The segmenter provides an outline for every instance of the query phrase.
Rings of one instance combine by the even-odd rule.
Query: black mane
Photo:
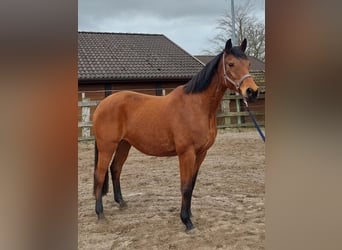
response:
[[[188,82],[184,85],[184,92],[187,94],[192,93],[196,93],[204,91],[209,85],[213,76],[217,69],[217,67],[223,53],[222,51],[220,54],[219,54],[211,61],[198,73]]]
[[[211,81],[212,77],[215,73],[217,69],[217,67],[223,53],[222,51],[220,54],[219,54],[211,61],[197,74],[188,82],[184,85],[184,92],[187,94],[194,93],[198,93],[204,91],[209,85]],[[235,57],[237,58],[248,59],[245,53],[241,49],[239,46],[235,46],[227,50],[226,53],[231,54]]]

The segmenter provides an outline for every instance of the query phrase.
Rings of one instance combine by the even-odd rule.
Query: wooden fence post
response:
[[[221,102],[221,108],[222,112],[227,113],[231,112],[230,111],[230,99],[226,98],[223,98]],[[225,116],[224,119],[224,125],[226,126],[231,124],[231,117],[229,116]],[[229,95],[227,91],[225,94],[225,97],[230,97],[227,95]]]
[[[240,112],[240,99],[236,98],[238,99],[235,99],[236,103],[236,111],[239,112]],[[241,123],[241,116],[237,116],[237,124],[240,125]],[[234,93],[238,96],[240,94],[238,93]]]
[[[83,106],[82,109],[82,122],[89,122],[90,120],[90,107],[88,106]],[[90,127],[82,127],[82,137],[90,137]],[[83,91],[82,96],[82,101],[90,101],[90,99],[89,98],[85,98],[85,94]]]

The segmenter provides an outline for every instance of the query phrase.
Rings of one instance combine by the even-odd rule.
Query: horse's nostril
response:
[[[246,91],[247,94],[247,98],[252,101],[255,101],[258,95],[258,88],[255,92],[252,88],[248,88]]]
[[[253,89],[249,88],[246,90],[247,94],[248,97],[252,97],[254,93]]]

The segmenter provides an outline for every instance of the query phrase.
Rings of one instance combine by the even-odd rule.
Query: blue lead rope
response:
[[[245,105],[248,112],[253,122],[261,137],[264,142],[265,142],[265,137],[262,131],[257,123],[255,118],[249,109],[248,105],[246,100],[244,100]]]

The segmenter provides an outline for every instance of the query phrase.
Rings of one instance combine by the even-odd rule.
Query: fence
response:
[[[243,99],[241,95],[225,95],[221,103],[221,108],[217,115],[217,128],[235,128],[250,127],[254,127],[253,123],[249,116],[248,110],[245,110],[245,106],[243,102]],[[258,98],[256,103],[249,103],[250,110],[252,111],[257,121],[260,126],[265,126],[265,111],[264,104],[265,94],[260,94]]]
[[[236,95],[226,94],[222,100],[220,109],[217,115],[217,128],[230,128],[255,127],[252,121],[249,117],[248,112],[244,108],[242,97],[240,95]],[[78,102],[79,112],[80,112],[78,125],[79,131],[79,141],[88,140],[93,140],[94,138],[91,133],[92,121],[91,117],[92,115],[92,110],[99,104],[100,100],[91,100],[85,97],[85,92],[81,93],[82,99]],[[265,113],[264,104],[265,94],[260,94],[256,103],[250,103],[249,105],[251,110],[256,118],[257,121],[260,126],[265,126]]]
[[[85,93],[82,93],[82,100],[78,102],[78,108],[81,109],[81,121],[78,121],[78,128],[81,129],[81,136],[79,133],[79,137],[78,139],[79,141],[84,140],[93,140],[94,138],[91,134],[92,121],[91,120],[91,107],[95,107],[94,108],[98,105],[100,101],[99,100],[95,101],[91,101],[89,98],[85,98]]]

